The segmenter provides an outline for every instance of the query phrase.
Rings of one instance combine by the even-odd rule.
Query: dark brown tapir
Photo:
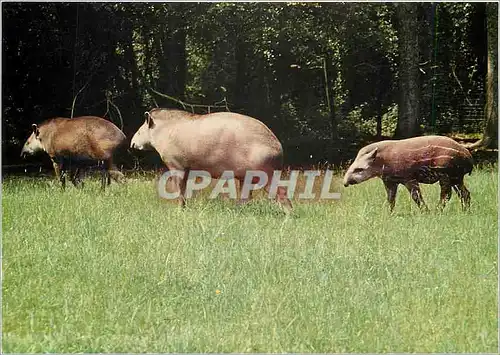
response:
[[[63,188],[65,187],[65,175],[68,170],[70,174],[70,179],[76,187],[80,182],[83,186],[81,175],[81,167],[90,163],[102,163],[101,189],[105,189],[106,183],[110,184],[111,177],[118,182],[122,182],[125,176],[113,165],[113,156],[117,148],[124,145],[126,138],[123,132],[111,122],[103,118],[92,116],[83,116],[72,118],[63,118],[59,117],[50,119],[38,125],[32,124],[32,133],[23,146],[21,153],[21,157],[41,151],[45,151],[51,158],[57,179],[61,181]]]
[[[360,183],[374,177],[381,178],[385,186],[391,212],[394,207],[398,184],[403,184],[409,191],[412,198],[418,206],[427,209],[421,194],[419,183],[433,184],[439,181],[441,188],[441,207],[445,206],[446,202],[451,198],[451,188],[455,190],[460,199],[464,210],[470,206],[470,194],[463,182],[464,175],[471,173],[473,168],[473,160],[469,151],[463,146],[451,138],[440,136],[423,136],[400,140],[389,140],[373,143],[362,148],[344,176],[344,186],[347,186]]]

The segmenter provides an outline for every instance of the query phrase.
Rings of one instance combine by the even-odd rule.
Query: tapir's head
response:
[[[145,111],[145,121],[143,124],[134,135],[131,141],[131,148],[139,150],[148,150],[152,148],[152,132],[156,125],[150,113]]]
[[[22,149],[21,153],[21,157],[24,157],[28,155],[32,155],[36,153],[37,152],[44,150],[44,146],[43,146],[41,137],[40,136],[40,131],[39,127],[35,124],[32,124],[32,132],[31,134],[25,143]]]
[[[355,160],[351,165],[345,174],[343,182],[345,187],[350,186],[348,185],[358,184],[376,176],[378,176],[378,164],[376,164],[376,160],[378,151],[377,147],[368,146],[361,149],[358,154]]]

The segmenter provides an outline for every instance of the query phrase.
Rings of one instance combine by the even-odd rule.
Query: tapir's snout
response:
[[[343,179],[343,183],[344,187],[348,187],[350,183],[349,184],[349,180],[348,177],[347,172]]]
[[[346,177],[345,179],[344,177],[344,183],[343,181],[344,187],[348,187],[348,186],[357,184],[357,181],[355,179]]]
[[[130,145],[130,148],[133,150],[142,150],[142,147],[139,145],[134,141],[132,141]]]
[[[350,181],[345,181],[344,183],[344,187],[348,187],[348,186],[356,184],[357,182],[353,180],[348,180]]]
[[[130,144],[130,149],[133,150],[143,151],[146,150],[150,150],[152,147],[150,143],[146,143],[139,141],[141,140],[137,141],[134,139],[133,139]]]

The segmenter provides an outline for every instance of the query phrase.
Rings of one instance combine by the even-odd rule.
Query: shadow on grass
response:
[[[299,215],[296,204],[294,205],[294,209],[291,213],[287,214],[281,206],[276,202],[272,200],[262,199],[254,199],[243,204],[240,204],[234,200],[220,198],[216,199],[210,199],[203,197],[195,197],[195,198],[188,200],[185,208],[190,211],[207,210],[225,212],[235,216],[271,216],[279,218],[284,218],[288,216],[290,218],[298,217]],[[175,204],[177,203],[172,203],[172,207],[181,208]]]

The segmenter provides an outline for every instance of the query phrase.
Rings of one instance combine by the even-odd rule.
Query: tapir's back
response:
[[[469,151],[462,145],[450,138],[442,136],[422,136],[396,141],[385,141],[379,143],[380,152],[379,157],[386,168],[387,173],[393,173],[400,176],[403,172],[410,174],[416,171],[422,172],[430,169],[436,171],[445,171],[449,173],[466,174],[471,172],[473,164],[472,157]]]
[[[112,123],[102,118],[91,116],[84,116],[71,119],[65,118],[55,118],[40,126],[42,134],[48,136],[46,149],[49,154],[55,156],[70,156],[85,157],[93,159],[109,159],[116,148],[124,142],[126,138],[122,131]]]
[[[282,145],[270,129],[262,122],[252,117],[230,112],[220,112],[203,115],[195,115],[176,110],[161,110],[157,109],[149,113],[157,125],[152,134],[155,148],[167,164],[176,164],[179,168],[188,166],[193,169],[207,170],[215,177],[223,171],[228,170],[243,173],[248,170],[262,170],[282,167]]]

